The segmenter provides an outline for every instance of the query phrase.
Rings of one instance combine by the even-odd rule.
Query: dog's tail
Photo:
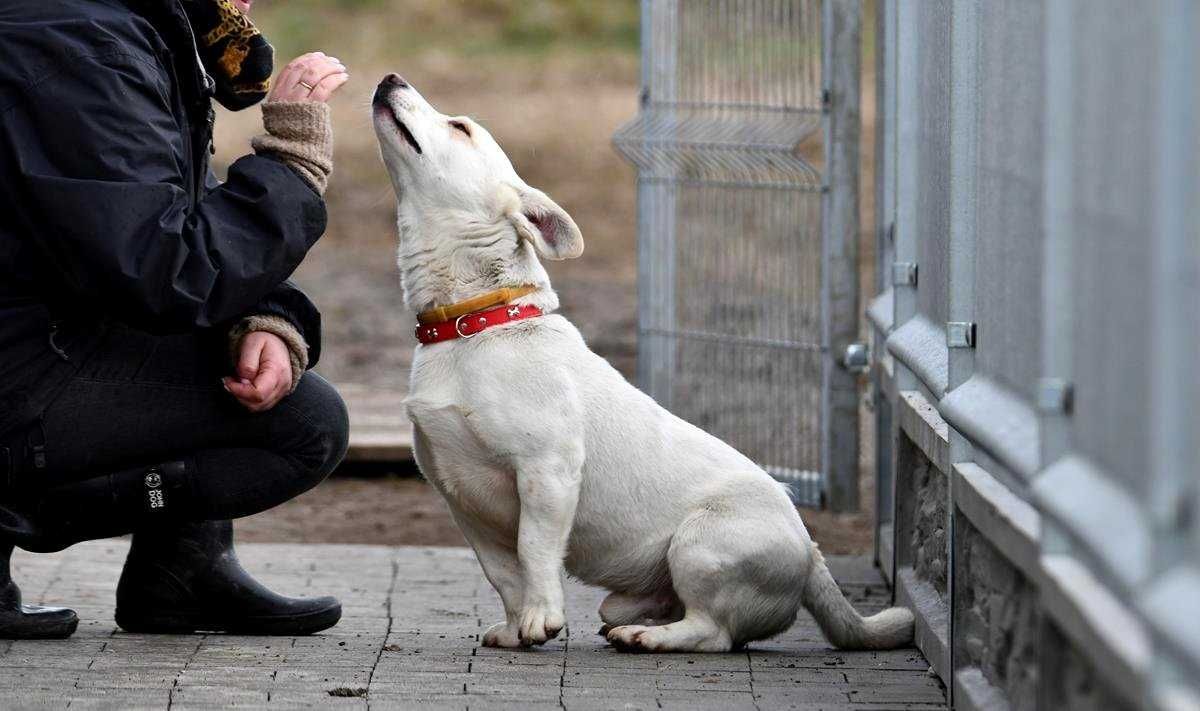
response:
[[[862,617],[845,598],[830,572],[820,551],[814,545],[812,549],[813,555],[810,572],[803,591],[803,604],[812,613],[826,637],[835,646],[842,649],[879,650],[901,647],[911,644],[914,632],[914,615],[910,610],[898,607],[889,608],[866,618]]]

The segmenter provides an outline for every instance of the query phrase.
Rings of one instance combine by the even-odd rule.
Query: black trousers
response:
[[[156,336],[117,325],[46,410],[39,424],[18,436],[11,449],[19,451],[12,483],[26,495],[122,470],[179,460],[189,461],[187,518],[194,520],[222,520],[250,515],[273,507],[314,487],[336,467],[346,452],[349,421],[343,401],[333,387],[313,371],[305,374],[296,390],[267,412],[250,414],[225,391],[219,379],[231,371],[223,343],[203,334]],[[35,455],[40,445],[45,457],[39,462]]]

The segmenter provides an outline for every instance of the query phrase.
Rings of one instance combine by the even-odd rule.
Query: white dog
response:
[[[543,193],[525,184],[491,135],[471,119],[441,115],[401,78],[393,73],[381,82],[374,99],[374,123],[385,163],[398,196],[399,262],[406,306],[424,312],[418,338],[450,338],[416,347],[407,407],[414,425],[416,458],[422,472],[442,494],[504,604],[506,620],[485,631],[485,646],[526,647],[553,639],[564,626],[563,572],[611,591],[599,609],[610,642],[621,649],[724,652],[782,632],[793,623],[801,604],[813,613],[830,642],[841,648],[894,648],[912,641],[913,615],[895,607],[863,619],[844,598],[783,488],[751,461],[721,441],[667,412],[589,349],[575,327],[555,311],[559,301],[538,258],[567,259],[583,253],[582,235],[570,216]]]

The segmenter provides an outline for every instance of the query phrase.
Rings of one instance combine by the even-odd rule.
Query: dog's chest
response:
[[[426,389],[416,396],[410,396],[406,404],[414,427],[414,454],[421,472],[446,499],[458,517],[503,535],[515,537],[519,513],[519,502],[513,470],[504,462],[499,460],[482,443],[472,429],[469,420],[471,412],[445,399],[438,399]]]

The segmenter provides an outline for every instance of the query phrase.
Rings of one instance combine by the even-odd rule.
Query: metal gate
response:
[[[859,2],[853,0],[642,0],[642,89],[640,114],[613,137],[617,149],[638,168],[639,321],[638,378],[640,387],[671,411],[732,444],[794,490],[799,504],[849,510],[858,507],[858,399],[853,360],[866,352],[852,346],[858,339],[857,217]]]

